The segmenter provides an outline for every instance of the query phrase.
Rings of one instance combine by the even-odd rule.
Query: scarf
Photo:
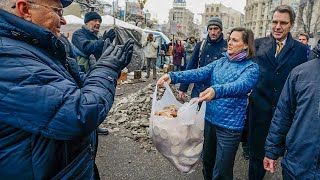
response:
[[[227,58],[231,61],[241,61],[247,58],[246,57],[247,54],[245,50],[243,50],[233,55],[231,55],[227,52],[225,53]]]

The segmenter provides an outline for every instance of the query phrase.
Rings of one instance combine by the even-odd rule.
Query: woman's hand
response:
[[[168,84],[172,83],[171,82],[171,79],[169,75],[167,74],[164,75],[159,79],[157,83],[159,87],[163,87],[165,82]]]
[[[185,99],[186,93],[181,91],[177,92],[179,93],[178,96],[179,99],[184,101]]]
[[[200,93],[199,98],[199,102],[207,101],[205,102],[207,102],[212,100],[215,96],[215,92],[213,88],[211,87],[209,88],[208,88],[204,91]]]

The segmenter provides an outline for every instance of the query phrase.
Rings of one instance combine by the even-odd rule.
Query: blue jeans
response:
[[[205,180],[219,180],[223,179],[229,180],[233,180],[233,170],[234,162],[237,151],[241,138],[242,130],[236,131],[216,126],[207,121],[206,121],[205,127],[204,138],[203,161],[203,174]]]
[[[181,65],[174,65],[174,71],[180,71],[181,69]]]

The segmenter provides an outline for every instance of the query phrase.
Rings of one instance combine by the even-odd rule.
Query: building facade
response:
[[[320,0],[300,0],[297,14],[296,23],[297,24],[296,31],[299,33],[303,32],[307,33],[317,41],[320,37]],[[311,45],[315,45],[312,43],[311,41]]]
[[[180,37],[185,38],[195,34],[195,29],[196,27],[193,22],[194,20],[194,12],[193,14],[190,10],[186,9],[186,1],[184,0],[174,0],[173,4],[173,8],[169,10],[169,22],[172,21],[176,22],[177,26],[178,33]]]
[[[316,36],[319,31],[320,27],[320,0],[247,0],[245,8],[245,21],[244,26],[251,29],[254,33],[256,38],[266,36],[270,34],[271,30],[272,10],[277,6],[283,4],[287,4],[291,6],[294,10],[296,14],[295,25],[293,29],[291,30],[293,37],[297,37],[298,33],[304,32],[308,33],[312,36]]]
[[[254,32],[255,38],[260,37],[264,37],[270,34],[271,11],[273,10],[272,0],[248,0],[246,1],[245,12],[245,20],[244,25],[245,27],[250,29]]]
[[[211,17],[219,17],[221,20],[223,24],[223,33],[226,35],[229,30],[236,27],[243,26],[244,20],[244,15],[240,12],[233,9],[229,7],[224,6],[224,5],[220,3],[218,4],[206,4],[205,7],[205,11],[202,15],[202,33],[205,37],[206,29],[206,25],[208,21]]]

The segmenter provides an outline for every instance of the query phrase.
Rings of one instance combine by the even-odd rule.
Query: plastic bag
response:
[[[184,173],[192,172],[196,166],[201,156],[203,145],[204,118],[205,116],[206,103],[204,101],[199,111],[198,110],[198,103],[194,98],[188,103],[182,104],[176,100],[168,84],[164,84],[166,89],[161,99],[157,101],[157,85],[153,95],[152,108],[150,119],[150,135],[155,146],[159,153],[169,160],[170,163],[173,164],[175,168]],[[177,117],[173,119],[154,115],[154,113],[161,110],[165,107],[170,105],[174,105],[178,108]]]

